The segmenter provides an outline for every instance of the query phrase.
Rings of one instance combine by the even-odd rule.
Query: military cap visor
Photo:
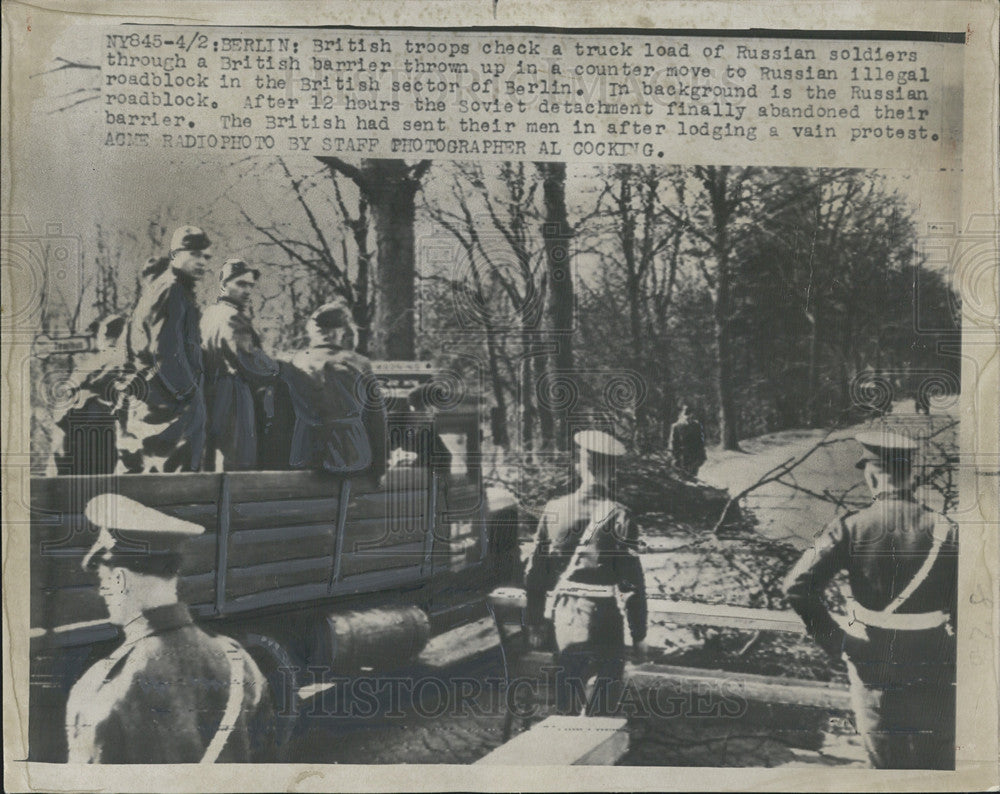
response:
[[[256,282],[260,277],[260,271],[250,266],[244,259],[232,258],[223,263],[222,269],[220,275],[220,282],[224,285],[233,279],[238,278],[246,274],[251,274]]]
[[[610,434],[596,430],[589,430],[576,433],[574,437],[575,444],[581,449],[596,454],[612,457],[620,457],[626,455],[626,448],[620,441]]]
[[[898,467],[910,465],[914,453],[918,448],[917,443],[908,437],[900,434],[886,431],[887,432],[869,432],[858,434],[855,438],[861,445],[863,449],[862,457],[856,464],[856,468],[863,469],[870,461],[888,467]]]
[[[202,251],[210,247],[210,241],[207,235],[200,228],[192,226],[183,226],[176,230],[172,236],[170,249],[171,253],[179,251]]]
[[[311,321],[321,328],[333,328],[346,326],[350,324],[352,319],[349,307],[344,302],[330,302],[318,308],[311,316]]]
[[[170,516],[119,494],[103,494],[90,500],[85,509],[85,517],[99,528],[98,538],[82,560],[82,568],[92,570],[101,563],[139,570],[153,564],[174,563],[178,568],[183,546],[189,539],[202,534],[205,529],[199,525]]]

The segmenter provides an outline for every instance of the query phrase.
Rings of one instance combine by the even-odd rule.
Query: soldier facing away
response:
[[[525,573],[526,609],[528,626],[538,627],[545,616],[552,620],[558,649],[556,686],[558,710],[562,713],[577,712],[581,693],[588,701],[588,711],[594,711],[601,697],[607,697],[607,705],[613,707],[621,691],[625,657],[624,623],[618,597],[624,598],[624,608],[636,656],[642,657],[647,627],[647,609],[643,571],[638,552],[638,530],[626,508],[613,499],[614,464],[625,452],[623,444],[604,432],[594,430],[577,433],[574,440],[578,448],[581,483],[576,491],[547,503],[537,531],[536,544]],[[597,678],[591,695],[585,693],[586,683],[593,675]]]
[[[66,726],[70,763],[193,763],[270,761],[273,744],[273,719],[266,679],[244,649],[228,637],[212,636],[193,624],[189,609],[178,600],[177,589],[183,542],[204,532],[202,527],[164,514],[123,496],[106,494],[91,499],[84,513],[100,530],[98,538],[83,560],[84,569],[96,571],[111,622],[122,628],[123,642],[112,653],[89,668],[71,690],[67,705]]]
[[[318,308],[311,316],[307,328],[311,346],[294,356],[287,374],[289,390],[294,405],[295,421],[291,442],[290,463],[291,468],[318,468],[334,473],[370,471],[379,479],[385,471],[387,462],[387,415],[383,399],[368,359],[352,350],[356,334],[348,306],[344,301],[332,301]]]
[[[785,585],[789,603],[802,618],[810,635],[833,657],[843,657],[847,663],[853,710],[872,764],[877,768],[954,768],[955,712],[955,616],[957,608],[957,530],[949,521],[916,501],[912,492],[912,458],[917,445],[907,437],[886,431],[858,435],[865,452],[858,464],[875,499],[870,507],[834,520],[788,574]],[[852,597],[846,622],[837,621],[824,602],[824,590],[840,570],[848,573]]]
[[[144,286],[129,326],[127,340],[131,363],[136,369],[138,386],[133,388],[125,427],[120,435],[120,457],[123,468],[130,472],[153,471],[197,471],[201,468],[206,436],[206,413],[203,389],[203,365],[199,324],[201,316],[194,295],[194,288],[204,275],[210,242],[204,231],[192,226],[183,226],[175,232],[171,240],[170,268]]]
[[[241,259],[230,259],[224,263],[220,276],[221,294],[216,304],[206,310],[201,323],[206,373],[205,393],[208,412],[208,436],[205,467],[214,469],[216,452],[221,453],[224,470],[244,470],[256,468],[258,455],[257,415],[254,392],[274,381],[279,371],[279,365],[262,350],[260,337],[254,329],[249,311],[251,295],[261,274]]]

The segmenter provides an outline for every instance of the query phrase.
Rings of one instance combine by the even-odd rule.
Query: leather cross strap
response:
[[[228,695],[225,711],[218,728],[200,763],[215,763],[221,753],[229,736],[232,732],[240,715],[240,709],[243,698],[245,678],[244,674],[245,668],[243,655],[244,651],[235,642],[226,642],[226,654],[230,671]]]

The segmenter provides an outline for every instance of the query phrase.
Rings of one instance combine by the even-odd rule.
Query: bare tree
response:
[[[370,253],[367,242],[369,230],[368,205],[363,196],[359,199],[357,213],[351,214],[335,172],[322,168],[318,174],[294,175],[283,158],[277,158],[277,163],[291,190],[291,198],[304,224],[290,224],[273,221],[265,224],[240,207],[241,216],[266,240],[265,245],[284,254],[286,261],[278,266],[290,265],[301,273],[311,288],[307,290],[296,288],[295,279],[287,279],[287,290],[297,325],[302,326],[310,310],[333,295],[341,296],[351,308],[353,317],[359,328],[358,350],[367,353],[375,307],[375,296],[371,284]],[[349,233],[354,252],[338,226],[338,221]],[[316,196],[328,185],[332,188],[332,195]],[[328,218],[331,212],[334,218],[332,223]]]
[[[343,174],[357,185],[372,215],[378,252],[375,283],[378,296],[375,302],[374,332],[371,351],[379,358],[409,360],[415,358],[415,257],[414,242],[415,198],[423,178],[432,162],[424,159],[411,166],[401,159],[363,159],[358,167],[337,157],[318,157],[333,173]]]

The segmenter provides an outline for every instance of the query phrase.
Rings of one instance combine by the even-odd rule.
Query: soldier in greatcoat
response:
[[[332,301],[320,307],[311,315],[307,329],[311,345],[293,357],[286,378],[294,405],[295,421],[291,444],[290,463],[291,468],[318,468],[334,473],[370,472],[378,479],[384,474],[388,458],[387,441],[387,416],[384,400],[368,359],[352,349],[356,334],[348,305],[342,301]]]
[[[220,274],[221,294],[216,304],[206,309],[201,325],[206,376],[205,389],[208,414],[208,438],[205,468],[215,469],[215,453],[221,454],[223,470],[245,470],[256,468],[259,442],[255,393],[275,380],[280,366],[263,351],[260,338],[253,326],[250,311],[250,299],[261,273],[241,259],[230,259],[225,262]]]
[[[871,507],[833,520],[788,574],[784,588],[791,606],[802,618],[808,632],[831,656],[846,660],[856,721],[872,763],[877,768],[954,768],[955,720],[955,621],[957,605],[957,529],[950,521],[918,502],[913,495],[912,465],[917,443],[894,432],[870,432],[856,436],[865,451],[858,464],[874,497]],[[847,571],[851,594],[845,619],[831,614],[823,596],[829,581],[840,571]]]
[[[212,636],[194,624],[188,608],[177,599],[178,575],[184,541],[203,533],[203,527],[159,512],[123,496],[109,493],[93,498],[84,510],[88,520],[100,528],[98,538],[83,560],[84,569],[96,571],[111,623],[121,627],[122,642],[110,655],[89,668],[71,690],[67,705],[68,760],[72,763],[132,763],[157,764],[272,761],[274,744],[272,708],[266,679],[244,648],[226,636]]]
[[[614,462],[626,452],[619,440],[598,430],[577,432],[574,441],[579,450],[580,486],[575,492],[549,502],[545,507],[525,574],[526,618],[529,625],[536,628],[546,618],[552,621],[558,653],[556,683],[558,709],[563,713],[577,712],[581,693],[587,701],[588,712],[601,707],[613,709],[621,692],[625,657],[624,629],[627,622],[635,655],[642,658],[647,627],[647,608],[643,571],[639,554],[638,530],[627,508],[613,498]],[[587,693],[587,683],[592,677],[596,680]]]
[[[198,471],[202,464],[206,438],[206,412],[203,388],[203,365],[199,324],[201,317],[193,291],[203,276],[209,258],[209,239],[202,229],[184,225],[171,236],[170,268],[144,286],[127,331],[127,341],[131,362],[136,371],[136,381],[130,389],[129,411],[119,444],[122,467],[131,472]]]
[[[88,329],[94,336],[94,351],[81,355],[74,368],[77,375],[77,382],[72,401],[55,423],[57,434],[56,446],[61,447],[62,459],[58,467],[61,473],[77,475],[110,474],[115,473],[117,461],[117,427],[121,417],[121,391],[128,379],[124,346],[121,339],[127,318],[117,314],[95,321]]]

